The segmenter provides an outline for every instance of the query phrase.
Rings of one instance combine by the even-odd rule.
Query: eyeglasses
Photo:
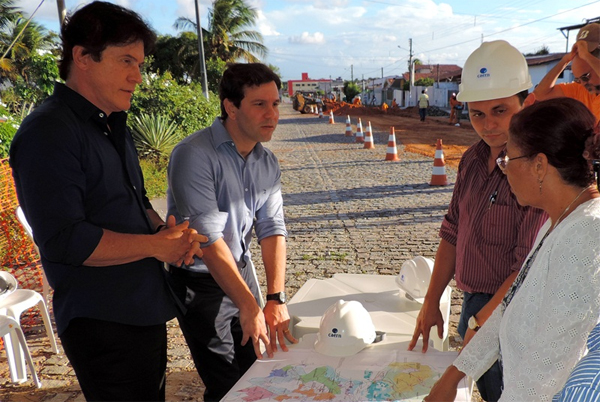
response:
[[[511,161],[523,158],[527,158],[531,156],[532,155],[524,155],[512,158],[510,158],[506,155],[502,157],[497,157],[496,162],[501,171],[504,172],[507,166],[509,161]]]
[[[591,72],[591,71],[587,73],[573,79],[574,82],[580,84],[586,83],[590,80]]]

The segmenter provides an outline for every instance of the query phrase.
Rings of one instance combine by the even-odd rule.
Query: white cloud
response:
[[[278,36],[281,34],[275,29],[275,25],[267,18],[262,10],[257,10],[258,17],[256,23],[256,27],[258,31],[264,36]]]
[[[300,36],[293,36],[289,38],[289,43],[300,44],[323,44],[325,41],[324,35],[320,32],[316,32],[312,35],[307,32],[303,32]]]
[[[314,5],[315,8],[319,9],[334,10],[342,8],[346,8],[349,4],[349,0],[315,0]]]

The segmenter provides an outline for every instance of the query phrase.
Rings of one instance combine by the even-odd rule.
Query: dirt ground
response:
[[[333,108],[336,122],[344,124],[349,114],[354,125],[357,118],[361,118],[363,126],[370,121],[373,128],[383,131],[389,131],[390,127],[394,127],[397,143],[402,143],[405,147],[405,151],[417,153],[434,157],[437,139],[442,139],[444,155],[446,164],[453,167],[457,167],[461,156],[465,150],[479,139],[468,120],[462,118],[460,128],[450,124],[448,116],[428,116],[424,122],[419,122],[418,108],[396,109],[388,109],[387,113],[373,107],[356,107],[346,104],[345,106]]]

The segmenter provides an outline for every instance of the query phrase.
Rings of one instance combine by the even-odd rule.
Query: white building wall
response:
[[[543,78],[560,60],[557,60],[546,64],[531,66],[529,67],[529,71],[533,85],[533,87],[530,92],[538,85]],[[560,83],[567,82],[565,83],[573,82],[573,75],[571,70],[564,70],[562,78],[557,79],[556,83]]]

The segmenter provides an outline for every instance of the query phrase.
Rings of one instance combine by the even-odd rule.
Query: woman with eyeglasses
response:
[[[498,358],[503,365],[504,385],[501,401],[549,401],[563,386],[572,369],[584,353],[586,339],[591,330],[600,320],[600,194],[596,188],[591,161],[600,158],[600,132],[593,115],[581,102],[568,98],[558,98],[536,103],[515,114],[511,121],[505,157],[498,158],[497,163],[506,175],[512,191],[521,205],[527,205],[543,209],[549,216],[548,221],[543,225],[521,270],[502,302],[432,389],[426,401],[454,400],[458,383],[466,375],[476,379]]]
[[[535,88],[534,93],[537,100],[543,100],[560,97],[568,97],[579,100],[587,106],[595,116],[596,121],[600,121],[600,23],[592,23],[584,26],[579,31],[571,51],[563,56],[561,60],[553,67]],[[556,84],[556,82],[570,62],[573,75],[573,83],[566,83]]]

